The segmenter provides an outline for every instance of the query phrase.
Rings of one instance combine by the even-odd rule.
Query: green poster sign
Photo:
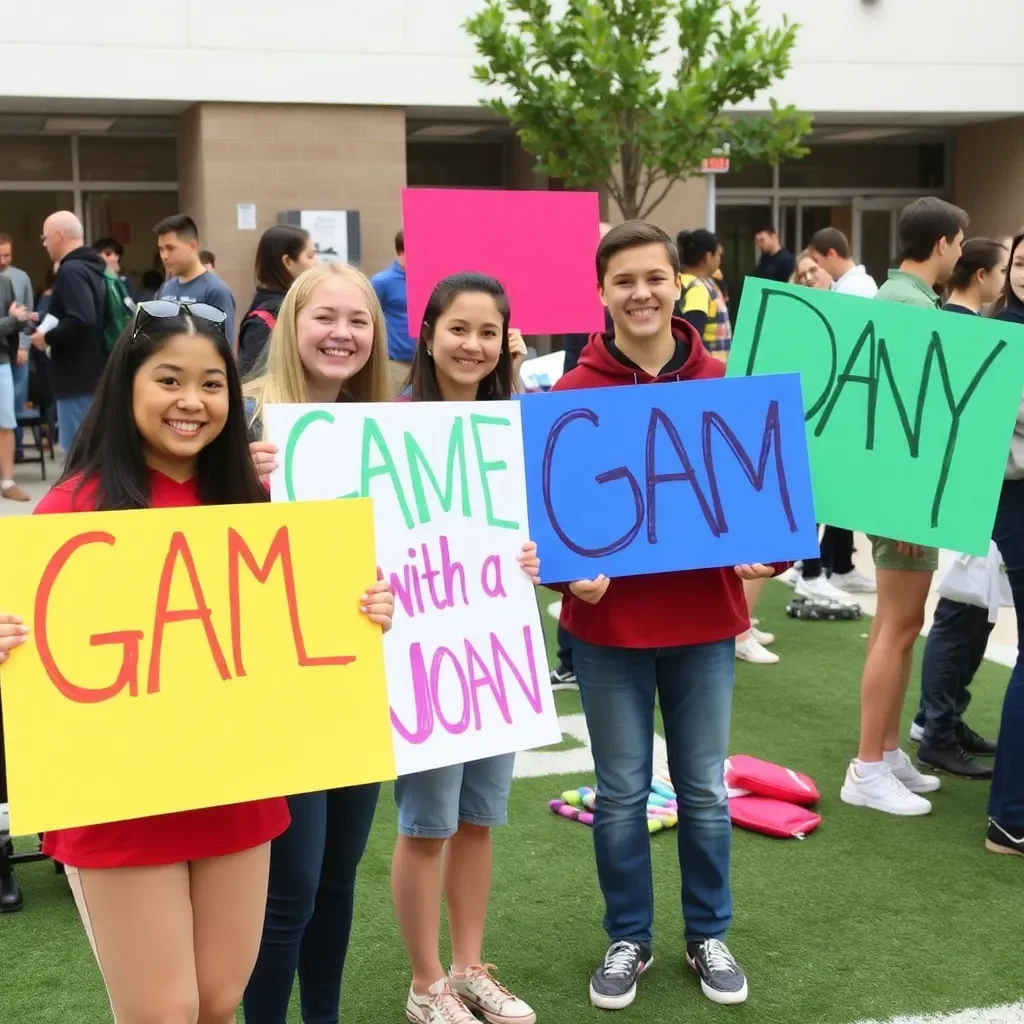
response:
[[[817,518],[821,522],[900,540],[986,555],[1016,416],[1024,390],[1024,327],[999,321],[843,295],[747,277],[726,374],[730,376],[799,372],[801,379]]]

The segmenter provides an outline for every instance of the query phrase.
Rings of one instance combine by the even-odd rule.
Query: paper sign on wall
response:
[[[439,280],[451,274],[473,270],[501,280],[509,296],[513,325],[526,334],[588,333],[604,329],[604,312],[597,293],[594,260],[600,236],[599,203],[597,193],[493,190],[405,189],[402,196],[407,272],[409,331],[416,338],[429,295]]]
[[[636,575],[817,556],[818,546],[798,376],[790,375],[736,380],[702,380],[529,395],[521,400],[531,532],[538,545],[545,580],[553,582]]]
[[[394,629],[384,638],[396,764],[399,775],[558,742],[561,737],[548,680],[545,646],[534,587],[515,561],[528,536],[523,450],[518,402],[459,403],[455,402],[381,405],[270,405],[264,411],[267,436],[282,452],[281,465],[271,479],[274,501],[364,496],[374,498],[378,564],[396,593]]]
[[[359,596],[376,577],[371,501],[269,504],[38,516],[7,520],[0,529],[4,560],[4,606],[20,614],[32,628],[31,640],[4,665],[2,683],[7,767],[13,830],[25,834],[332,788],[394,777],[381,631],[359,612]]]
[[[1009,323],[747,278],[728,365],[728,375],[799,372],[801,379],[817,513],[821,522],[904,541],[984,555],[988,552],[996,505],[1024,383],[1024,327]]]

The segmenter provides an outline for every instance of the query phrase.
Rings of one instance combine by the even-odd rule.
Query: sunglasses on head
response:
[[[166,299],[156,299],[142,302],[138,306],[132,337],[133,342],[150,321],[182,317],[183,314],[197,320],[201,320],[218,329],[223,333],[228,314],[206,303],[184,303]]]

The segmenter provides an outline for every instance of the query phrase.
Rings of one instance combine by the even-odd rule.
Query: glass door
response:
[[[895,266],[898,260],[898,226],[900,212],[909,201],[908,197],[855,198],[854,206],[853,231],[851,241],[854,259],[862,264],[880,286],[886,279],[889,269]]]

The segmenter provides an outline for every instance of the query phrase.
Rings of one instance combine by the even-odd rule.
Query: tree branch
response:
[[[659,206],[666,197],[674,184],[684,179],[680,173],[668,179],[666,186],[659,196],[645,209],[641,210],[640,217],[645,218]]]

